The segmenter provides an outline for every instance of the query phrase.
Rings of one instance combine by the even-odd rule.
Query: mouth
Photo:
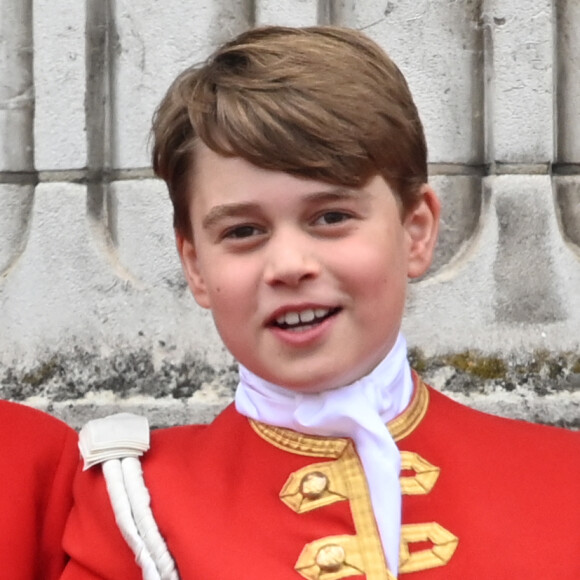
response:
[[[328,308],[309,308],[298,310],[291,310],[277,316],[270,324],[270,326],[294,332],[303,332],[312,328],[320,324],[325,320],[337,314],[341,309],[340,307]]]

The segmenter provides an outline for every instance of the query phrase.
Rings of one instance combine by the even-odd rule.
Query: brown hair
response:
[[[404,76],[380,47],[360,32],[336,27],[287,28],[283,27],[266,27],[246,31],[217,50],[203,65],[187,69],[176,78],[155,113],[153,125],[153,166],[155,173],[167,183],[174,210],[174,226],[183,234],[190,236],[188,184],[194,162],[193,149],[198,138],[219,154],[242,157],[257,166],[333,183],[356,187],[363,185],[373,174],[382,173],[406,211],[414,204],[420,186],[427,181],[427,151],[422,125]]]

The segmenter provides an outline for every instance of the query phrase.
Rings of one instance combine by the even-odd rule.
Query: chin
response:
[[[288,389],[293,391],[307,394],[308,393],[316,393],[335,389],[350,383],[337,377],[330,377],[326,376],[317,378],[318,379],[312,381],[311,374],[308,379],[303,381],[297,380],[294,381],[281,379],[278,383],[274,380],[271,381]]]

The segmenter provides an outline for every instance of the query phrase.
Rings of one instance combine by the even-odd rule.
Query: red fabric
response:
[[[458,549],[447,566],[409,575],[424,580],[493,578],[497,580],[527,579],[571,580],[580,578],[580,433],[499,418],[478,412],[456,403],[434,390],[430,390],[431,400],[428,414],[417,430],[401,443],[401,449],[418,452],[426,459],[441,468],[440,477],[430,494],[423,496],[408,496],[404,498],[403,519],[405,523],[436,521],[459,538]]]
[[[72,483],[79,457],[76,433],[63,423],[46,414],[18,404],[0,401],[0,438],[2,449],[0,456],[0,518],[0,577],[12,580],[56,580],[60,575],[65,564],[65,555],[61,545],[64,527],[72,502]]]
[[[441,468],[441,476],[428,496],[404,496],[403,523],[437,522],[459,537],[458,549],[447,566],[409,574],[409,578],[425,580],[475,580],[479,579],[574,580],[580,579],[580,434],[487,416],[457,404],[431,390],[431,403],[425,419],[409,437],[399,443],[402,450],[414,451]],[[307,465],[325,460],[285,452],[261,439],[231,405],[210,427],[194,426],[173,428],[153,433],[152,448],[143,461],[146,481],[151,492],[153,510],[179,568],[181,580],[229,580],[233,578],[260,580],[298,580],[302,577],[292,569],[304,545],[323,536],[355,533],[348,502],[341,502],[303,514],[296,514],[281,502],[278,495],[289,474]],[[73,559],[63,576],[65,580],[114,579],[141,580],[134,559],[116,527],[99,469],[78,476],[75,488],[76,504],[67,528],[65,544]]]

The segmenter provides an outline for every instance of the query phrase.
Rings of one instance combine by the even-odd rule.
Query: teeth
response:
[[[285,319],[285,323],[289,325],[295,325],[299,323],[300,322],[300,318],[299,313],[295,312],[290,312],[285,314],[284,319]]]
[[[296,326],[300,324],[307,324],[324,317],[330,312],[330,309],[322,308],[318,308],[314,309],[308,309],[298,312],[288,312],[280,316],[276,320],[277,325],[291,326]]]

